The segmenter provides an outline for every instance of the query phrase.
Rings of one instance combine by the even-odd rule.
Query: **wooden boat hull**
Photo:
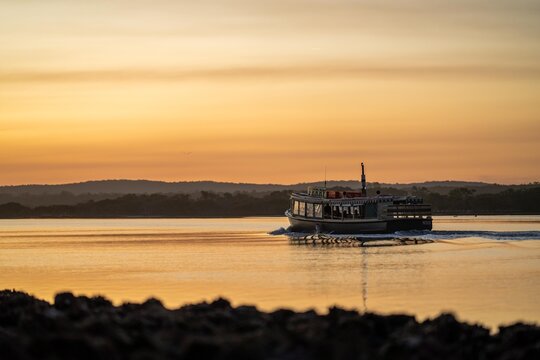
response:
[[[313,219],[296,217],[287,212],[286,214],[291,225],[290,230],[297,232],[313,232],[317,231],[322,232],[340,234],[384,233],[390,233],[398,231],[415,230],[432,230],[432,222],[431,218],[406,218],[383,220],[373,219],[375,220],[351,221],[346,221],[323,219]]]

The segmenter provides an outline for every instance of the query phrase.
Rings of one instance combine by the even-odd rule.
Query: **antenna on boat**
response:
[[[326,190],[327,186],[327,167],[325,164],[325,174],[324,187]]]
[[[362,196],[367,196],[366,185],[366,178],[364,168],[364,164],[362,161],[361,165],[362,171],[361,178],[361,182],[362,186],[361,191]]]

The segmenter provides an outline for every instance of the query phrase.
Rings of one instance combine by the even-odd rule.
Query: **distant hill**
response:
[[[235,193],[244,192],[251,193],[255,196],[260,196],[275,191],[293,191],[304,190],[309,186],[323,186],[324,182],[318,182],[291,184],[264,184],[220,182],[210,181],[170,182],[143,180],[104,180],[54,185],[32,185],[0,186],[0,204],[11,202],[16,202],[26,206],[63,205],[70,205],[90,201],[98,201],[106,199],[114,199],[127,194],[198,194],[202,191],[220,193]],[[463,187],[473,190],[475,194],[493,194],[509,189],[518,189],[527,188],[535,185],[501,185],[478,182],[456,181],[430,181],[426,182],[405,184],[368,183],[368,194],[372,194],[379,189],[382,193],[391,194],[423,194],[427,192],[443,194],[447,194],[453,189]],[[360,182],[356,180],[327,181],[327,187],[342,189],[360,189]]]
[[[234,183],[226,182],[204,181],[169,182],[145,180],[102,180],[100,181],[92,181],[54,185],[33,185],[0,186],[0,193],[9,194],[56,194],[64,192],[68,192],[76,195],[83,194],[97,194],[104,193],[127,194],[170,193],[193,193],[202,191],[217,192],[260,192],[277,191],[290,189],[295,190],[303,189],[309,186],[316,185],[321,186],[323,182],[317,183],[307,183],[288,185],[272,184]],[[333,181],[328,184],[334,186],[359,187],[359,181]]]
[[[305,189],[309,186],[324,186],[323,182],[300,183],[294,184],[264,184],[203,181],[169,182],[145,180],[99,180],[55,185],[39,184],[7,186],[0,186],[0,194],[56,194],[64,192],[69,192],[75,195],[84,194],[101,194],[105,193],[126,194],[171,193],[193,193],[202,191],[221,192],[262,192],[288,190],[300,190]],[[417,183],[402,184],[378,183],[368,183],[369,188],[385,188],[408,189],[424,187],[428,189],[438,188],[442,189],[446,188],[450,189],[458,187],[477,188],[492,188],[496,191],[512,187],[528,186],[526,185],[502,185],[479,182],[455,181],[429,181]],[[357,189],[361,186],[358,180],[333,180],[327,182],[327,187],[339,187]]]
[[[288,190],[302,190],[310,186],[322,186],[324,182],[316,182],[292,184],[261,184],[206,181],[188,181],[172,182],[145,180],[99,180],[76,183],[53,185],[41,184],[4,186],[0,186],[0,194],[58,194],[64,192],[69,192],[75,195],[84,194],[140,194],[163,193],[191,193],[203,191],[224,192],[262,192]],[[526,185],[502,185],[479,182],[461,181],[429,181],[417,183],[401,184],[377,183],[379,182],[368,183],[368,187],[375,188],[385,188],[410,189],[414,187],[431,189],[436,188],[454,188],[458,187],[477,188],[493,188],[497,191],[511,187],[528,186]],[[328,187],[339,187],[355,189],[360,188],[360,182],[356,180],[332,180],[327,182]]]
[[[190,193],[202,191],[225,192],[250,191],[270,191],[281,187],[280,185],[266,184],[268,185],[233,183],[206,181],[182,182],[170,182],[143,180],[102,180],[100,181],[92,181],[55,185],[30,185],[4,186],[0,187],[0,193],[20,194],[24,193],[31,194],[51,194],[65,192],[69,192],[76,195],[89,193],[92,194],[105,193],[128,194],[161,193]]]
[[[404,184],[396,183],[382,183],[381,185],[385,187],[389,187],[404,188],[413,186],[430,188],[433,187],[453,187],[451,188],[460,187],[473,187],[492,186],[498,184],[493,184],[481,182],[459,181],[453,181],[448,180],[444,181],[429,181],[417,183],[408,183]]]

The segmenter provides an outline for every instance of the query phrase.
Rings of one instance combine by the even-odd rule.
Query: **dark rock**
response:
[[[227,309],[231,307],[231,306],[230,302],[226,299],[220,297],[212,302],[211,305],[212,307],[222,309]]]
[[[272,318],[274,321],[282,324],[287,322],[291,317],[295,315],[295,312],[289,309],[280,309],[275,311],[270,314]]]
[[[152,310],[162,309],[163,308],[163,304],[162,303],[159,299],[154,298],[150,298],[140,305],[144,308],[146,308]]]
[[[77,301],[75,297],[72,293],[64,292],[62,293],[58,293],[55,297],[54,301],[54,305],[57,309],[61,310],[65,310],[71,308],[75,303]]]
[[[191,304],[175,310],[167,310],[158,299],[149,299],[141,304],[123,304],[117,307],[103,297],[74,296],[70,293],[60,293],[55,298],[54,305],[17,291],[5,290],[0,292],[0,359],[28,360],[32,359],[220,359],[427,359],[540,359],[540,329],[537,325],[519,323],[500,328],[498,333],[493,335],[484,327],[460,322],[451,314],[444,314],[420,323],[408,315],[382,315],[332,308],[327,315],[319,315],[315,311],[299,312],[283,309],[268,313],[262,312],[253,306],[232,307],[228,300],[219,298],[210,303]]]
[[[183,354],[184,359],[218,359],[222,351],[221,346],[219,343],[218,339],[213,339],[201,337],[193,337],[186,340],[184,345]]]
[[[112,303],[107,299],[101,296],[95,296],[97,297],[93,297],[88,300],[88,303],[91,309],[99,310],[99,309],[111,307]]]

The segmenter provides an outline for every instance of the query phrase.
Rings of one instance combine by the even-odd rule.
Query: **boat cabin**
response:
[[[306,193],[292,193],[290,200],[290,207],[285,213],[289,220],[293,230],[309,231],[315,229],[340,233],[363,232],[388,232],[400,230],[425,229],[431,229],[432,225],[431,214],[431,206],[423,203],[423,199],[412,196],[397,196],[381,195],[377,192],[377,196],[367,196],[364,164],[362,163],[361,191],[343,191],[329,190],[324,187],[309,187]]]
[[[292,215],[308,218],[319,219],[350,220],[386,218],[415,217],[430,216],[431,210],[429,205],[423,205],[423,199],[410,196],[391,196],[379,195],[372,197],[364,197],[361,192],[349,191],[338,191],[328,190],[321,188],[309,187],[307,193],[296,193],[292,194],[290,207]]]

